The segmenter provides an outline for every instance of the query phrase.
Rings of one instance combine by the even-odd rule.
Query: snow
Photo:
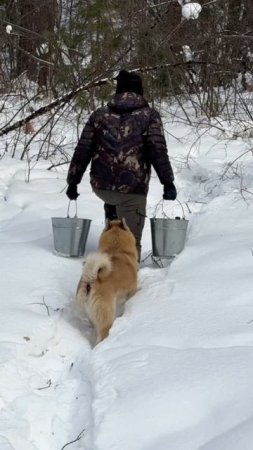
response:
[[[182,18],[187,20],[192,19],[198,19],[200,13],[202,9],[201,5],[200,4],[196,2],[191,2],[193,3],[187,3],[183,5],[182,6]]]
[[[6,32],[7,34],[11,34],[13,29],[11,25],[7,25],[6,28]]]
[[[29,184],[27,180],[27,162],[5,156],[0,160],[0,251],[1,266],[0,287],[1,296],[0,309],[0,450],[60,450],[64,448],[94,450],[251,450],[253,439],[253,395],[252,388],[253,366],[253,306],[252,302],[253,280],[253,243],[252,232],[253,214],[252,137],[232,139],[234,123],[219,119],[219,127],[201,125],[194,127],[173,121],[169,115],[163,117],[167,132],[168,147],[174,169],[179,202],[163,202],[164,211],[172,217],[182,214],[182,207],[189,223],[185,249],[167,267],[157,268],[150,266],[151,241],[149,220],[147,218],[143,238],[143,259],[147,258],[139,272],[139,291],[127,304],[124,313],[116,319],[107,340],[94,347],[92,328],[87,319],[79,317],[72,305],[82,266],[82,259],[58,257],[53,252],[51,216],[66,216],[68,202],[64,193],[67,166],[60,166],[53,171],[46,170],[51,162],[38,162],[31,171]],[[92,193],[87,172],[79,188],[78,215],[92,220],[85,254],[95,250],[104,222],[102,204]],[[162,195],[162,188],[154,174],[149,191],[147,214],[151,218]],[[68,125],[67,139],[74,134]]]
[[[36,53],[40,56],[40,55],[47,54],[49,52],[49,48],[48,43],[44,43],[46,42],[42,43],[41,43],[39,47],[36,49]]]
[[[189,62],[193,60],[193,54],[190,47],[187,45],[183,45],[182,47],[182,51],[184,59],[185,62]]]

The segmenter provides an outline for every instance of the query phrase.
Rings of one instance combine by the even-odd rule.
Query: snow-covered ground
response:
[[[117,318],[107,339],[96,347],[92,346],[92,329],[87,320],[79,318],[73,308],[73,300],[81,269],[81,259],[62,258],[53,254],[51,216],[65,216],[68,202],[64,192],[67,166],[61,166],[53,171],[48,171],[48,162],[38,162],[31,171],[29,184],[26,163],[5,155],[0,161],[0,391],[0,450],[61,450],[65,449],[106,450],[253,450],[253,301],[253,180],[252,139],[231,139],[233,128],[224,123],[228,133],[222,134],[219,127],[195,129],[185,125],[173,123],[164,117],[167,131],[168,147],[175,173],[179,201],[163,203],[164,211],[173,217],[182,214],[182,206],[189,223],[185,250],[166,268],[154,268],[144,265],[139,272],[140,291],[127,303],[123,316]],[[94,251],[103,225],[103,204],[92,194],[87,173],[82,181],[78,203],[79,216],[93,219],[85,252]],[[157,178],[153,175],[148,200],[148,217],[152,216],[163,192]],[[143,259],[151,252],[150,224],[147,218],[143,238]]]

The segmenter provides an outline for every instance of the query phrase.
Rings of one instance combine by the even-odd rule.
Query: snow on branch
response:
[[[182,6],[182,18],[186,20],[193,19],[198,19],[200,13],[202,9],[201,5],[199,3],[195,2],[193,3],[187,3]]]
[[[182,20],[187,20],[194,19],[192,20],[198,19],[200,13],[202,9],[201,5],[197,2],[192,2],[189,0],[177,0],[180,5],[182,9]]]
[[[12,25],[8,24],[6,27],[6,32],[7,34],[11,34],[13,29],[12,30]]]

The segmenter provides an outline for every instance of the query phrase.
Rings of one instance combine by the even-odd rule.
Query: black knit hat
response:
[[[142,96],[143,94],[143,89],[142,80],[140,76],[135,73],[131,73],[125,70],[121,70],[116,78],[117,81],[116,94],[118,94],[126,92],[133,92],[137,94]]]

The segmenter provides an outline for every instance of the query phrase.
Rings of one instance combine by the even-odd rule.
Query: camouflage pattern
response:
[[[68,184],[78,184],[91,161],[90,178],[92,187],[96,189],[147,195],[152,164],[162,184],[168,184],[174,180],[173,171],[169,159],[160,116],[158,112],[150,107],[143,97],[131,92],[115,95],[106,107],[100,108],[93,112],[84,128],[78,143],[75,149],[69,169],[67,180]]]

